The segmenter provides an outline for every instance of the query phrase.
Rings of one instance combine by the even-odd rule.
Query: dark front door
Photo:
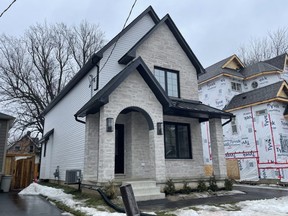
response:
[[[116,124],[115,127],[115,174],[124,174],[124,125],[122,124]]]

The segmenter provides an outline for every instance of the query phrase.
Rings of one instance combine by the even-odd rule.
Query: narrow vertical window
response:
[[[236,117],[233,117],[231,122],[232,134],[238,134],[237,126],[236,121]]]

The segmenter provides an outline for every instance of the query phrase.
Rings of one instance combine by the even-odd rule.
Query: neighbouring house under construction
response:
[[[287,54],[283,54],[272,59],[254,64],[246,67],[235,54],[207,68],[206,73],[200,76],[199,81],[199,96],[201,101],[213,107],[233,113],[235,117],[231,119],[230,123],[223,126],[223,138],[225,149],[225,155],[227,163],[228,176],[242,180],[277,179],[283,182],[288,182],[288,98],[288,62]],[[202,134],[204,149],[204,161],[209,171],[211,161],[209,127],[209,121],[202,123]]]

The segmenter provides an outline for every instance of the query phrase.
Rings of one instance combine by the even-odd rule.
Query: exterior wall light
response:
[[[163,135],[163,123],[161,122],[157,122],[157,135]]]
[[[106,131],[109,132],[113,132],[113,128],[114,120],[113,118],[106,118]]]

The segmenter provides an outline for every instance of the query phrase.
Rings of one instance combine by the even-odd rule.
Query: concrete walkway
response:
[[[150,211],[148,212],[154,211],[169,210],[181,208],[198,205],[208,204],[236,203],[235,202],[250,200],[269,199],[277,197],[288,196],[288,189],[284,188],[262,187],[242,185],[237,185],[232,188],[246,193],[244,194],[240,194],[224,196],[217,196],[205,198],[193,198],[185,200],[172,201],[165,199],[160,200],[148,201],[138,202],[138,206],[141,211]]]
[[[53,205],[42,197],[40,196],[18,195],[18,193],[14,192],[11,192],[7,193],[0,193],[0,215],[3,216],[56,216],[60,216],[61,212],[57,207]]]

